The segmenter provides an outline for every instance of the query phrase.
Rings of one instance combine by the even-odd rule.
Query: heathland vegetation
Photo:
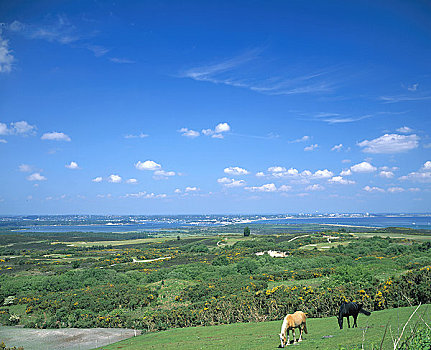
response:
[[[4,325],[21,325],[34,328],[95,327],[119,327],[140,329],[149,332],[186,327],[281,320],[286,314],[300,309],[312,318],[334,316],[342,301],[356,301],[364,304],[364,308],[372,311],[431,303],[431,237],[429,231],[394,229],[370,230],[321,226],[298,228],[293,233],[286,227],[250,225],[251,235],[244,235],[244,228],[238,225],[219,230],[211,229],[194,233],[181,231],[149,237],[137,237],[135,233],[122,238],[92,234],[32,234],[18,235],[7,232],[1,233],[0,263],[0,323]],[[282,252],[281,257],[274,257],[267,252]]]

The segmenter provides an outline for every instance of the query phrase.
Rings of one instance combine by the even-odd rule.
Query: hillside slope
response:
[[[226,325],[206,327],[195,327],[176,329],[143,335],[110,345],[99,349],[123,349],[127,350],[148,349],[177,349],[276,349],[279,345],[279,334],[282,321],[274,321],[258,323],[241,323]],[[356,347],[360,348],[364,337],[364,349],[372,349],[372,344],[380,345],[388,321],[395,338],[397,331],[401,332],[402,328],[415,308],[410,307],[373,312],[370,317],[360,314],[358,318],[358,328],[340,330],[335,317],[315,319],[309,319],[307,323],[309,334],[304,336],[304,341],[294,347],[306,350],[310,349],[331,350],[342,348],[351,349]],[[431,319],[431,305],[422,305],[408,324],[413,326],[416,322],[420,321],[418,314],[430,325]],[[393,348],[389,326],[382,349],[388,349]]]

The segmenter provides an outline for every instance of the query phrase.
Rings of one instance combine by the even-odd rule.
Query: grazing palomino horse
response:
[[[343,317],[347,318],[348,327],[350,328],[349,316],[352,316],[354,321],[353,328],[357,327],[357,323],[356,323],[358,315],[358,313],[362,313],[368,316],[372,313],[368,311],[363,309],[362,308],[363,304],[358,304],[354,302],[350,302],[348,303],[344,302],[340,307],[338,315],[338,321],[340,329],[343,329]]]
[[[302,333],[304,330],[307,335],[308,333],[306,326],[306,316],[304,312],[300,311],[297,311],[293,314],[289,314],[284,318],[283,323],[281,329],[281,333],[279,334],[282,348],[286,345],[290,345],[290,336],[289,332],[291,329],[293,338],[293,343],[297,342],[296,341],[295,336],[295,328],[300,328],[300,334],[298,342],[302,341]],[[286,331],[287,333],[287,340],[286,337]]]

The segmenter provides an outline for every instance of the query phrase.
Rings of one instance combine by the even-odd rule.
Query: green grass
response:
[[[276,349],[279,344],[279,334],[282,321],[276,321],[257,323],[240,323],[228,325],[205,327],[194,327],[151,333],[100,348],[101,349],[123,349],[127,350],[150,349],[178,350],[185,349]],[[309,334],[304,336],[304,341],[296,345],[295,349],[313,349],[328,350],[361,348],[363,336],[365,337],[364,349],[379,349],[386,326],[389,322],[394,338],[400,328],[401,329],[415,308],[409,307],[373,312],[370,317],[360,314],[358,318],[358,328],[347,328],[340,330],[335,317],[307,320],[307,326]],[[423,305],[408,324],[413,326],[419,319],[417,315],[419,313],[428,324],[431,319],[431,305]],[[393,349],[389,326],[382,349]]]
[[[269,281],[268,284],[268,289],[271,289],[277,286],[284,285],[291,287],[296,285],[297,286],[307,286],[316,287],[320,285],[325,281],[329,280],[329,277],[319,277],[317,278],[306,279],[300,280],[294,280],[294,279],[283,281]]]
[[[399,232],[353,232],[355,233],[351,233],[351,235],[361,238],[370,238],[375,236],[384,238],[389,237],[395,239],[404,239],[422,241],[430,241],[431,237],[430,235],[425,235],[407,234],[409,233],[404,234]]]
[[[312,250],[316,248],[320,251],[328,250],[329,249],[333,247],[335,247],[339,245],[347,245],[352,242],[349,241],[345,242],[332,241],[331,243],[325,242],[318,243],[314,244],[310,244],[299,247],[299,249],[301,249]]]

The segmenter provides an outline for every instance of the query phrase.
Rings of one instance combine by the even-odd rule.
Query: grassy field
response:
[[[86,241],[78,242],[54,242],[54,244],[62,243],[72,247],[86,247],[99,246],[103,245],[108,246],[106,245],[115,246],[134,245],[150,243],[162,243],[162,242],[171,240],[173,241],[177,239],[171,236],[167,236],[165,237],[153,237],[149,238],[129,239],[121,240],[99,241],[94,241],[84,242]],[[206,238],[208,237],[202,236],[191,236],[194,238]],[[183,238],[187,238],[184,235]]]
[[[148,349],[222,349],[276,349],[279,345],[280,320],[271,322],[224,325],[220,326],[183,328],[148,334],[113,344],[99,349],[123,349],[127,350]],[[360,349],[364,338],[364,349],[379,349],[387,323],[389,325],[382,349],[393,349],[391,337],[391,331],[394,338],[399,334],[415,308],[409,307],[373,312],[370,317],[360,314],[358,318],[358,328],[346,328],[340,330],[335,317],[315,319],[309,319],[307,323],[309,334],[304,336],[304,341],[295,346],[303,350],[314,349],[327,350],[342,349]],[[412,318],[405,332],[419,320],[419,315],[429,324],[431,320],[431,305],[423,305]]]
[[[406,234],[395,232],[356,232],[351,234],[355,237],[364,238],[376,237],[375,236],[384,238],[388,237],[396,239],[406,239],[420,241],[428,241],[431,239],[430,235],[426,235],[410,234],[406,233]]]

